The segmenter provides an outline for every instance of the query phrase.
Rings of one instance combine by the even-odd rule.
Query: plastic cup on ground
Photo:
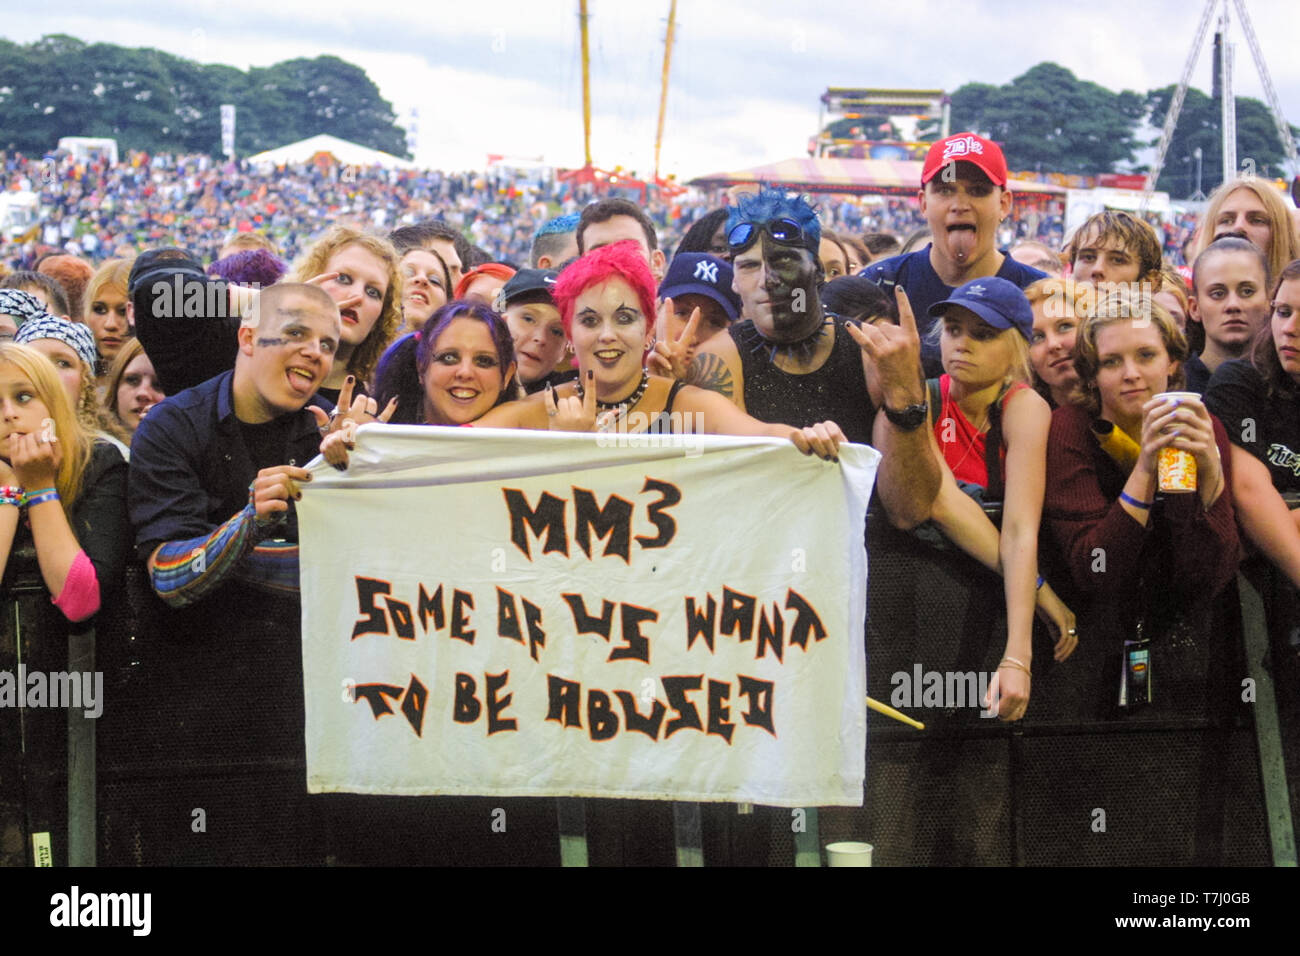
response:
[[[873,846],[867,843],[857,842],[836,842],[825,846],[829,867],[871,867],[872,863]]]

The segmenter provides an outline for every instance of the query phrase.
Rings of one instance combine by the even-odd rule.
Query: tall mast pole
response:
[[[1238,176],[1235,101],[1232,85],[1233,73],[1233,49],[1228,40],[1229,13],[1227,0],[1224,0],[1220,22],[1220,33],[1222,38],[1221,73],[1221,123],[1222,145],[1222,179],[1225,184]]]
[[[584,142],[585,165],[589,168],[592,164],[590,145],[591,123],[590,82],[588,32],[588,11],[587,0],[579,0],[579,8],[581,47],[582,77]]]
[[[659,107],[657,130],[654,151],[654,177],[657,182],[660,172],[660,152],[665,120],[670,71],[671,56],[674,38],[675,15],[677,0],[671,0],[666,36],[661,84],[661,95]]]

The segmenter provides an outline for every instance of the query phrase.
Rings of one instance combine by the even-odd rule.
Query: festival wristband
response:
[[[23,504],[29,507],[51,501],[59,501],[59,495],[55,488],[50,488],[24,494]]]
[[[1129,495],[1127,492],[1121,491],[1119,496],[1120,500],[1134,507],[1144,510],[1148,510],[1152,507],[1152,502],[1143,502]]]
[[[20,508],[23,502],[24,491],[21,487],[15,486],[0,486],[0,504],[10,504]]]

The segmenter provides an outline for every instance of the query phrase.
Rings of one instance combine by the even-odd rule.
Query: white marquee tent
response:
[[[246,160],[252,164],[272,166],[307,163],[320,153],[326,153],[342,164],[363,167],[379,166],[390,169],[415,169],[415,164],[385,152],[373,149],[326,134],[320,134],[303,140],[250,156]]]

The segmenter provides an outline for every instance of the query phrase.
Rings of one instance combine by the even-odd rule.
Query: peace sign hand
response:
[[[647,362],[651,373],[680,380],[684,379],[693,360],[697,328],[703,314],[697,306],[693,311],[680,336],[675,340],[661,340],[656,342]],[[666,330],[668,317],[675,314],[672,298],[666,296],[661,305],[658,318],[658,328]]]

